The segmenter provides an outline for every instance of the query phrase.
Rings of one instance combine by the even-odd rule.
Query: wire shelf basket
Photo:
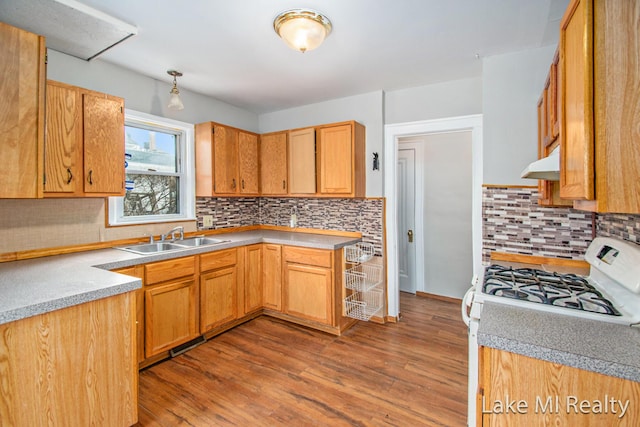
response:
[[[370,260],[374,256],[375,252],[375,248],[373,244],[365,242],[358,242],[358,243],[351,245],[345,247],[345,260],[350,263],[362,263]]]
[[[351,289],[362,292],[367,291],[382,282],[382,265],[370,264],[358,264],[344,272],[345,278],[345,287]]]
[[[368,321],[371,317],[380,312],[383,306],[383,298],[384,292],[380,289],[372,289],[366,292],[356,292],[344,299],[345,305],[345,310],[346,316],[359,320]]]

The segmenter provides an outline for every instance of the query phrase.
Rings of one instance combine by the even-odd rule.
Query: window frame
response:
[[[124,217],[124,196],[114,197],[108,197],[108,226],[119,226],[196,220],[195,211],[195,198],[194,135],[194,125],[188,123],[127,109],[125,109],[125,126],[132,126],[167,133],[177,134],[176,145],[177,174],[169,174],[161,172],[135,171],[130,172],[138,174],[179,176],[179,213],[173,214],[151,215]]]

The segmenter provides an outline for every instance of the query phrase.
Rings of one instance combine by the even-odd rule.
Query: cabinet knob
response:
[[[71,168],[67,168],[67,173],[68,175],[66,184],[70,184],[73,178],[73,175],[70,169]]]
[[[92,170],[89,170],[88,179],[88,183],[91,185],[93,185],[92,176]]]
[[[243,178],[241,182],[242,189],[246,188],[245,187],[245,182]]]
[[[283,190],[286,189],[286,182],[285,180],[281,181],[283,182],[282,186]]]
[[[236,187],[236,182],[235,178],[233,179],[232,180],[232,188],[235,189]]]

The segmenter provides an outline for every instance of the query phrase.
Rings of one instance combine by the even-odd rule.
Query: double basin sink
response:
[[[193,237],[184,239],[177,240],[138,244],[129,246],[115,248],[139,254],[145,255],[171,251],[182,250],[196,247],[214,245],[228,242],[228,240],[224,240],[206,237]]]

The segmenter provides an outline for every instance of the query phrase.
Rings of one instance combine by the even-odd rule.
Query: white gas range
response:
[[[629,325],[640,325],[640,246],[612,238],[596,237],[590,245],[585,255],[585,259],[590,265],[589,275],[585,277],[572,274],[564,274],[532,268],[513,268],[496,265],[488,266],[481,277],[473,277],[472,286],[467,292],[462,302],[462,316],[469,329],[469,371],[468,426],[476,426],[476,410],[475,406],[478,383],[478,354],[477,333],[482,314],[483,303],[487,301],[577,317]]]

